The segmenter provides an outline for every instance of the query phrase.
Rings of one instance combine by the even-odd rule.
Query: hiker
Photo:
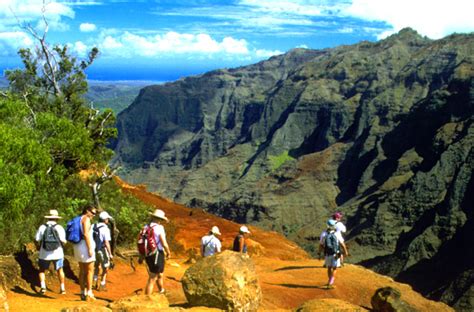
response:
[[[107,291],[106,284],[106,278],[113,256],[110,243],[111,239],[111,232],[108,226],[109,222],[112,218],[106,211],[102,211],[99,215],[99,222],[93,225],[93,234],[95,245],[96,258],[94,270],[94,289],[100,291]],[[102,272],[101,276],[100,287],[98,282],[99,272],[100,268]]]
[[[97,209],[92,205],[86,205],[84,208],[80,217],[81,240],[76,244],[74,244],[74,259],[79,262],[79,280],[81,291],[81,300],[86,301],[95,301],[96,299],[92,291],[94,268],[94,264],[96,259],[95,254],[95,241],[94,243],[91,221],[97,213]]]
[[[341,221],[341,220],[343,216],[342,212],[336,212],[332,215],[331,219],[335,221],[336,232],[338,232],[341,234],[340,236],[343,242],[345,242],[343,237],[342,234],[347,232],[346,231],[346,227]],[[323,231],[320,237],[320,242],[318,250],[319,259],[323,259],[322,258],[324,254],[324,241],[323,239],[326,232],[324,231]],[[341,266],[343,266],[343,255],[341,255]]]
[[[321,240],[320,244],[324,246],[325,259],[325,263],[324,263],[328,270],[328,279],[327,288],[329,289],[334,288],[334,284],[336,272],[336,269],[341,266],[340,262],[340,258],[341,254],[348,255],[348,252],[343,239],[342,238],[341,233],[336,231],[336,220],[330,219],[327,223],[327,228],[321,236]]]
[[[152,229],[154,240],[157,250],[152,254],[144,258],[147,264],[149,277],[146,285],[145,294],[150,295],[153,293],[154,284],[156,283],[158,287],[159,293],[163,294],[165,291],[163,281],[163,275],[165,263],[165,258],[170,260],[170,250],[166,238],[165,230],[161,222],[168,221],[168,219],[163,211],[157,208],[153,213],[150,213],[151,219],[150,223],[145,226],[145,230],[148,227]]]
[[[242,225],[239,230],[239,234],[235,237],[233,244],[233,251],[244,253],[247,253],[246,234],[250,234],[250,232],[247,227],[248,226]]]
[[[213,226],[209,232],[208,235],[203,236],[201,240],[201,255],[204,257],[211,256],[217,253],[221,252],[221,243],[217,236],[218,235],[220,236],[221,234],[218,227],[217,226]]]
[[[38,228],[35,239],[40,245],[38,264],[39,268],[40,290],[41,295],[46,293],[45,271],[49,269],[51,262],[53,262],[57,273],[60,284],[60,294],[66,294],[65,285],[65,277],[63,268],[64,262],[64,257],[63,244],[66,244],[66,236],[64,228],[61,225],[57,224],[57,220],[61,219],[57,210],[51,209],[53,210],[49,210],[49,215],[43,216],[47,221]]]

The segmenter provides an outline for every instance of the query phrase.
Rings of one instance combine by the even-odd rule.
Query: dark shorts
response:
[[[39,268],[41,271],[45,271],[49,269],[51,262],[53,262],[55,267],[55,269],[56,271],[63,267],[64,263],[64,259],[62,258],[63,259],[53,260],[47,260],[39,259],[38,262]]]
[[[96,252],[96,256],[95,267],[97,267],[101,266],[104,270],[108,268],[110,265],[110,260],[106,250],[101,250]]]
[[[149,270],[149,272],[156,274],[165,272],[164,271],[165,259],[164,252],[160,251],[154,255],[149,256],[145,258],[145,260],[148,266]]]

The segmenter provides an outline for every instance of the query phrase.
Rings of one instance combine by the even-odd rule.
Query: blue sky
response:
[[[45,13],[49,26],[47,37],[49,42],[69,45],[78,56],[84,56],[90,48],[97,46],[101,56],[88,72],[88,78],[102,80],[144,80],[167,81],[220,68],[227,68],[251,64],[297,47],[317,49],[355,43],[364,40],[375,41],[410,26],[423,35],[437,39],[455,32],[474,32],[474,0],[286,0],[232,0],[228,1],[206,0],[167,0],[145,1],[110,0],[45,0]],[[34,42],[18,25],[18,21],[36,26],[41,33],[41,13],[44,0],[0,0],[0,70],[19,66],[19,59],[16,52],[21,47],[31,47]]]

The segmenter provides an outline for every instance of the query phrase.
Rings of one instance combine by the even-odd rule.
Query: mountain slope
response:
[[[429,297],[443,300],[461,310],[472,308],[473,274],[472,251],[466,249],[466,240],[472,233],[472,191],[474,90],[473,73],[474,35],[455,35],[436,41],[423,38],[409,28],[377,43],[363,42],[359,44],[318,51],[297,49],[254,65],[235,69],[221,70],[163,85],[144,88],[130,106],[118,116],[119,137],[115,145],[117,160],[125,169],[121,176],[131,183],[145,183],[150,189],[183,204],[203,208],[212,213],[240,222],[253,223],[283,233],[312,253],[326,219],[336,209],[344,211],[349,230],[347,238],[355,262],[360,262],[378,271],[408,282]],[[451,262],[453,250],[465,250],[466,256],[454,267]],[[439,278],[426,279],[427,272],[443,267]]]

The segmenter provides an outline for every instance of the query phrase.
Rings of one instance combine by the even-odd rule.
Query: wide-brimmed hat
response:
[[[50,209],[52,210],[49,210],[49,215],[45,215],[44,218],[51,219],[60,219],[63,217],[60,217],[58,211],[54,209]]]
[[[113,219],[108,212],[104,211],[102,211],[99,215],[99,219],[103,220],[112,219]]]
[[[219,228],[217,226],[213,226],[211,229],[211,233],[215,235],[221,235]]]
[[[245,226],[241,226],[239,231],[243,233],[249,233],[250,235],[250,232],[248,228],[246,227],[248,226],[243,225]]]
[[[152,216],[160,219],[165,220],[167,221],[168,219],[165,215],[164,211],[160,210],[161,209],[157,209],[152,213],[148,213]]]

